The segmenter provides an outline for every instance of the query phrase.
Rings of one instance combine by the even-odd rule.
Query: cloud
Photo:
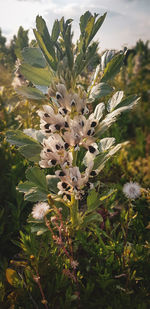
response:
[[[19,26],[22,25],[26,30],[35,27],[35,23],[36,15],[41,15],[45,20],[50,31],[53,23],[56,18],[59,19],[63,16],[66,18],[73,18],[73,28],[75,35],[75,39],[77,39],[79,35],[79,17],[87,10],[91,11],[91,13],[97,13],[101,15],[107,12],[107,16],[102,27],[98,33],[97,37],[104,49],[107,48],[120,48],[125,43],[132,46],[136,40],[141,37],[148,40],[149,34],[148,30],[150,25],[149,16],[149,10],[150,0],[81,0],[12,0],[4,0],[2,6],[0,3],[0,14],[1,26],[3,33],[9,37],[17,33]],[[6,23],[8,19],[10,23]]]

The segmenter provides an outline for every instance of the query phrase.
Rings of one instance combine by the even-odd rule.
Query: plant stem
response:
[[[78,224],[78,199],[77,201],[73,195],[71,199],[70,213],[72,225],[75,226]]]
[[[44,294],[40,280],[40,277],[38,272],[36,269],[36,276],[37,274],[36,281],[38,286],[40,290],[42,298],[42,304],[46,307],[44,308],[48,309],[47,302],[47,301]]]

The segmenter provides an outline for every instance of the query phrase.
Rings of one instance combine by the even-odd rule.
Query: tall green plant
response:
[[[45,237],[44,244],[48,241],[46,237],[50,237],[51,249],[51,256],[56,257],[56,250],[58,253],[58,259],[63,256],[60,267],[64,275],[71,279],[75,286],[74,299],[79,299],[78,283],[81,278],[80,272],[77,272],[78,263],[73,241],[76,237],[80,242],[81,232],[86,233],[87,228],[103,224],[103,217],[100,209],[104,203],[115,191],[105,192],[100,187],[100,173],[106,163],[125,143],[115,144],[115,137],[106,137],[107,130],[122,112],[130,110],[136,105],[139,99],[136,95],[125,98],[123,91],[116,91],[109,83],[119,71],[123,63],[124,57],[124,52],[115,53],[111,51],[104,54],[100,63],[94,73],[85,90],[82,84],[82,74],[89,64],[97,49],[97,43],[92,41],[104,21],[106,14],[100,17],[96,14],[92,15],[89,11],[80,17],[80,29],[81,33],[76,45],[72,43],[71,18],[65,22],[64,18],[55,21],[50,35],[44,19],[38,15],[36,19],[36,28],[34,32],[39,48],[25,48],[22,52],[22,62],[20,66],[20,71],[29,82],[28,86],[19,87],[17,91],[28,98],[41,101],[44,107],[37,112],[40,118],[40,130],[8,131],[6,135],[9,143],[17,146],[21,154],[30,161],[30,166],[26,172],[26,182],[18,184],[18,190],[24,193],[25,200],[35,203],[29,220],[32,232]],[[21,234],[22,247],[26,254],[32,261],[30,265],[30,275],[40,289],[43,305],[48,309],[48,304],[42,288],[39,272],[39,256],[37,251],[34,247],[35,241],[34,237]],[[106,96],[106,104],[100,100]],[[109,220],[106,226],[109,232]]]

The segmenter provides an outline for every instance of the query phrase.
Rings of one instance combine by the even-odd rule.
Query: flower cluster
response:
[[[115,152],[119,150],[122,144],[114,146],[115,138],[103,138],[98,142],[98,136],[102,134],[115,121],[117,116],[123,111],[130,109],[137,103],[135,102],[127,106],[123,106],[116,109],[123,97],[123,92],[121,91],[116,92],[108,102],[107,107],[107,114],[104,119],[105,109],[105,104],[101,103],[97,104],[95,109],[89,116],[89,109],[86,105],[91,102],[87,100],[87,93],[80,91],[80,95],[67,90],[64,84],[59,83],[52,88],[49,88],[48,93],[50,100],[50,105],[43,105],[43,110],[39,110],[38,114],[40,118],[40,127],[42,134],[44,137],[42,143],[43,148],[40,155],[41,157],[39,164],[42,168],[49,168],[57,165],[56,175],[60,180],[57,185],[59,190],[58,194],[62,196],[66,200],[71,200],[71,196],[73,196],[77,199],[81,199],[85,192],[85,189],[94,187],[90,180],[90,178],[98,174],[103,167],[105,163]],[[85,167],[84,171],[81,172],[78,165],[78,153],[81,147],[85,153],[83,160]],[[98,168],[94,170],[94,158],[100,153],[102,153],[102,163]]]
[[[63,84],[57,84],[55,90],[48,89],[52,104],[43,106],[43,110],[39,110],[38,114],[40,117],[40,125],[41,131],[44,136],[43,143],[42,141],[43,148],[40,155],[41,157],[39,164],[42,168],[48,168],[54,166],[60,167],[60,169],[55,172],[56,176],[60,179],[57,186],[59,190],[58,194],[62,196],[65,200],[71,200],[72,193],[76,199],[81,199],[84,194],[84,187],[87,186],[92,188],[92,183],[89,182],[89,178],[96,175],[96,171],[92,171],[94,158],[98,153],[98,148],[94,138],[96,128],[102,116],[105,107],[104,103],[100,103],[92,114],[88,118],[89,110],[86,104],[85,93],[82,100],[76,93],[68,92]],[[91,159],[90,163],[83,173],[81,173],[74,159],[76,157],[80,147],[86,148],[87,154],[91,155]]]

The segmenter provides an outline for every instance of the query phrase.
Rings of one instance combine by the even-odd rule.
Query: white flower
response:
[[[126,183],[123,187],[123,192],[127,198],[131,199],[135,199],[139,197],[141,194],[141,189],[140,185],[136,182],[128,182],[130,183]]]
[[[43,111],[40,110],[37,112],[41,119],[40,120],[40,127],[42,131],[42,133],[49,136],[50,134],[51,133],[56,132],[61,130],[59,129],[65,128],[65,119],[62,115],[58,114],[55,113],[52,107],[48,105],[44,105],[43,107]]]
[[[68,92],[64,84],[60,84],[60,83],[56,85],[56,89],[54,90],[50,88],[48,92],[48,93],[50,97],[54,97],[57,101],[58,105],[60,106],[59,111],[60,114],[64,116],[65,115],[69,113],[76,112],[82,114],[82,115],[90,113],[87,107],[86,106],[86,98],[83,97],[82,100],[79,96],[79,95],[70,91]]]
[[[40,220],[44,218],[44,216],[48,213],[50,208],[49,207],[49,206],[47,202],[40,202],[36,204],[35,204],[32,211],[32,215],[34,219]]]
[[[43,148],[43,149],[40,154],[41,158],[41,160],[39,163],[39,164],[42,168],[46,168],[54,166],[58,164],[62,166],[65,165],[63,164],[70,165],[72,162],[72,154],[71,152],[67,152],[66,149],[69,145],[63,141],[63,140],[60,135],[55,133],[56,134],[51,135],[48,139],[43,139],[43,144],[42,142]]]

